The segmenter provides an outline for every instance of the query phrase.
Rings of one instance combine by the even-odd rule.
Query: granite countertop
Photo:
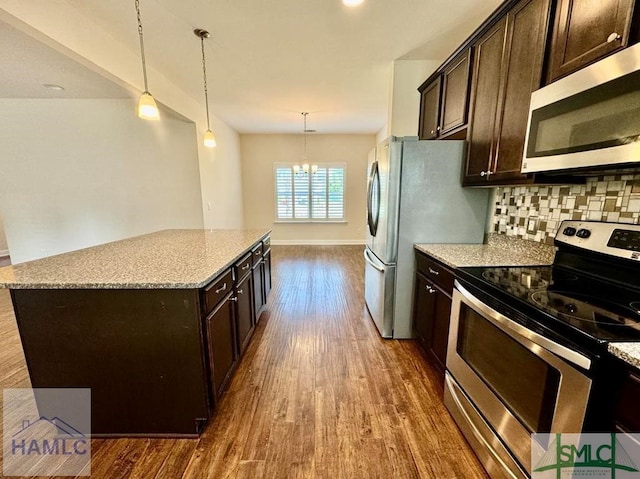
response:
[[[414,244],[415,249],[433,257],[452,268],[480,266],[527,266],[552,264],[555,254],[555,247],[537,242],[499,234],[488,234],[487,244]]]
[[[270,229],[232,230],[180,230],[161,231],[11,266],[0,268],[0,288],[23,289],[139,289],[158,288],[173,289],[202,287],[228,267],[255,243],[270,233]]]
[[[640,343],[634,342],[614,342],[608,344],[608,351],[613,355],[633,366],[640,369]]]

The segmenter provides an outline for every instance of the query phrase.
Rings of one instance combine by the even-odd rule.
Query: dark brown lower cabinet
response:
[[[417,338],[421,343],[435,366],[444,373],[446,361],[447,347],[451,307],[452,303],[451,296],[445,292],[437,285],[419,273],[416,273],[414,299],[414,330]]]
[[[256,323],[260,320],[260,315],[265,304],[264,295],[264,263],[260,261],[253,266],[252,276],[253,278],[253,295],[254,305],[255,321]]]
[[[266,305],[267,299],[271,290],[272,285],[271,268],[271,251],[269,248],[264,254],[263,262],[264,268],[263,270],[264,274],[264,286],[263,290],[264,296],[263,300]]]
[[[614,410],[615,421],[617,430],[625,432],[634,433],[640,431],[640,413],[638,409],[638,404],[640,404],[640,370],[632,369],[630,365],[625,372],[618,390],[615,395],[616,399]]]
[[[416,269],[414,285],[413,320],[414,335],[420,343],[434,366],[440,371],[443,381],[446,362],[449,328],[453,289],[455,276],[453,270],[420,251],[416,251]]]
[[[236,286],[237,309],[237,342],[239,354],[242,355],[248,344],[254,330],[255,323],[253,309],[253,279],[251,274],[247,274]]]
[[[230,294],[205,320],[207,333],[211,380],[213,390],[213,394],[216,400],[221,396],[235,366],[238,357],[236,345],[235,324],[235,297]]]

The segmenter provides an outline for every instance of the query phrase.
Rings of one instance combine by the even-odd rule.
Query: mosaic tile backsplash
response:
[[[622,175],[587,178],[586,185],[546,186],[526,186],[502,187],[497,189],[493,220],[493,232],[551,244],[560,223],[564,220],[589,220],[640,224],[640,174],[635,175]]]

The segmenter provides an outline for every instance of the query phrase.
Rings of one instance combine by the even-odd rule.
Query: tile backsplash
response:
[[[589,220],[640,224],[640,174],[628,175],[605,176],[588,178],[585,185],[544,186],[525,186],[501,187],[496,190],[492,231],[493,232],[551,244],[561,220]]]

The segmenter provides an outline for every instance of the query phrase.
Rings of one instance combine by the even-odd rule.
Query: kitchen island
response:
[[[100,436],[196,436],[209,418],[247,343],[264,307],[271,283],[269,230],[166,230],[0,269],[0,287],[10,289],[19,331],[33,388],[90,388],[92,396],[92,434]]]

